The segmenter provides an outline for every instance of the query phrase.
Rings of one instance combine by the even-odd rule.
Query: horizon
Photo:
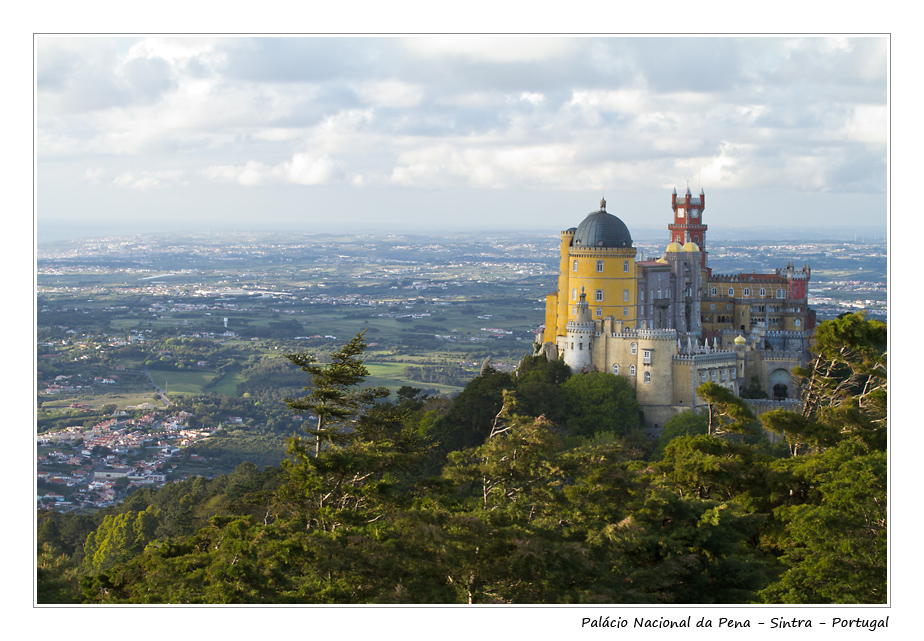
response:
[[[344,235],[386,237],[391,235],[447,238],[477,234],[517,234],[537,237],[548,236],[549,240],[557,242],[561,230],[548,227],[525,229],[494,227],[471,227],[445,228],[413,226],[373,227],[356,229],[346,232],[332,224],[326,229],[306,229],[284,224],[243,225],[226,227],[216,226],[203,226],[195,221],[189,222],[184,228],[171,222],[158,226],[146,222],[78,221],[80,222],[37,219],[34,231],[35,247],[62,242],[85,241],[110,237],[193,235],[202,234],[221,236],[252,236],[286,234],[317,236],[340,236]],[[890,229],[890,225],[844,226],[834,227],[814,225],[778,227],[759,225],[741,225],[709,229],[710,243],[738,241],[832,240],[886,242]],[[665,226],[638,226],[630,228],[633,241],[648,242],[662,240],[667,244],[669,233]]]

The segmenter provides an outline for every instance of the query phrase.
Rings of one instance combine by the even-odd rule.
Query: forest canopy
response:
[[[598,373],[572,374],[562,362],[529,356],[513,374],[486,368],[451,401],[405,386],[392,398],[379,388],[365,386],[364,335],[356,335],[324,364],[295,353],[288,358],[304,372],[305,396],[280,402],[304,417],[305,432],[289,439],[285,459],[261,470],[249,462],[214,480],[195,477],[160,488],[135,490],[124,503],[89,515],[38,512],[38,603],[416,603],[508,604],[517,603],[618,604],[887,603],[887,373],[885,324],[854,314],[819,325],[809,367],[798,372],[805,400],[799,412],[774,411],[755,418],[744,401],[704,385],[698,392],[708,403],[707,413],[682,413],[664,425],[657,441],[645,435],[637,401],[623,378]]]

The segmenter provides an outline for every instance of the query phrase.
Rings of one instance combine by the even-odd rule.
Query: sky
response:
[[[38,36],[35,41],[36,216],[40,242],[65,236],[102,235],[102,231],[277,230],[336,232],[432,232],[478,229],[556,231],[576,225],[606,197],[608,209],[633,229],[669,223],[671,189],[707,193],[704,221],[715,227],[887,226],[888,46],[887,37],[97,37]]]

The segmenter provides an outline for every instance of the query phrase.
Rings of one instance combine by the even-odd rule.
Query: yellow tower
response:
[[[595,320],[612,317],[621,322],[623,327],[635,328],[637,315],[636,254],[628,228],[620,219],[606,211],[606,200],[601,200],[600,209],[587,215],[577,228],[571,228],[561,233],[558,291],[547,296],[546,323],[543,341],[556,343],[567,334],[567,323],[576,319],[580,295],[583,289],[591,317]]]

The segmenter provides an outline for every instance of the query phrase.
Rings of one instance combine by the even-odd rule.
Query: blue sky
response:
[[[671,188],[706,190],[706,222],[713,226],[763,226],[886,225],[888,38],[879,37],[522,37],[37,37],[35,50],[36,92],[37,215],[40,229],[96,230],[277,229],[332,231],[433,231],[477,228],[555,230],[577,225],[605,193],[610,209],[631,227],[667,225]]]

